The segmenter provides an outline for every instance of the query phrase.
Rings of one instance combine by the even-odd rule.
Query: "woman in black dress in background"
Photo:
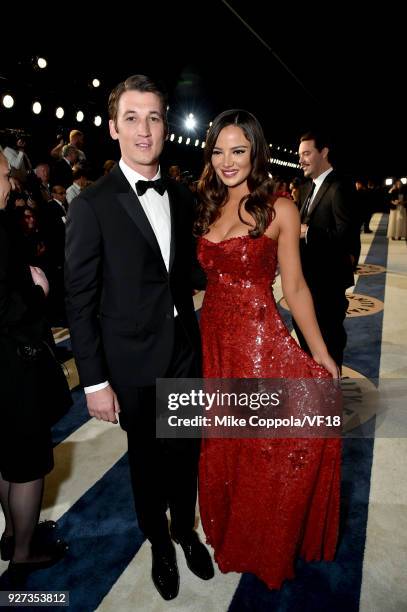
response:
[[[7,200],[11,187],[8,161],[0,152],[0,391],[1,395],[0,410],[1,425],[0,434],[0,499],[5,518],[5,530],[0,541],[0,552],[3,560],[10,559],[9,572],[10,578],[18,582],[33,570],[48,567],[58,561],[64,554],[65,546],[44,545],[33,535],[38,534],[38,523],[43,493],[44,476],[53,469],[53,455],[51,435],[51,424],[68,409],[71,403],[70,393],[60,366],[51,353],[52,339],[43,315],[48,286],[47,280],[41,269],[28,266],[21,262],[12,225],[5,210]]]

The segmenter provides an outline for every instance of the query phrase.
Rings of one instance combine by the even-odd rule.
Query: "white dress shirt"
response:
[[[137,196],[154,232],[161,251],[164,262],[168,272],[169,266],[171,235],[171,220],[169,199],[167,191],[161,196],[155,189],[150,188],[141,196]],[[119,163],[120,168],[136,194],[137,195],[135,185],[138,180],[156,180],[161,177],[160,168],[153,179],[148,179],[132,169],[121,159]]]
[[[155,189],[150,188],[141,196],[137,196],[152,228],[156,237],[167,271],[169,271],[170,250],[171,242],[171,218],[168,192],[166,190],[162,196]],[[121,159],[119,165],[123,173],[136,194],[136,182],[139,180],[158,180],[161,176],[160,167],[157,173],[152,179],[148,179],[131,168]],[[98,391],[108,386],[109,382],[104,380],[104,382],[84,388],[86,394]],[[177,312],[174,306],[174,316],[177,316]]]

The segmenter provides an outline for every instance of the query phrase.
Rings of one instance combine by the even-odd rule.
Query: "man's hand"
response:
[[[308,225],[306,224],[301,224],[300,229],[300,238],[305,238],[308,229]]]
[[[111,386],[110,385],[100,390],[86,394],[87,405],[90,416],[95,417],[95,418],[117,424],[117,415],[120,411],[118,399]]]
[[[49,284],[46,276],[42,269],[38,267],[30,266],[29,265],[30,268],[32,279],[35,285],[39,285],[43,289],[45,296],[48,296],[49,290]]]

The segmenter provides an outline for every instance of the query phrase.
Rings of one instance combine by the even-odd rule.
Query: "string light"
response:
[[[14,99],[11,95],[7,94],[3,96],[2,103],[5,108],[9,109],[13,107],[14,105]]]
[[[41,113],[42,107],[40,102],[36,101],[35,101],[32,106],[32,109],[33,113],[37,115]]]

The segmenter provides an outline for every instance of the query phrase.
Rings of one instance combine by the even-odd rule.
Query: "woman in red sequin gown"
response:
[[[299,213],[292,201],[272,196],[273,186],[268,176],[268,147],[257,119],[245,111],[227,111],[216,118],[207,136],[205,151],[205,166],[199,186],[200,202],[196,227],[199,261],[207,273],[208,283],[201,314],[204,376],[208,378],[311,378],[338,377],[338,369],[328,353],[317,324],[310,294],[302,275],[298,251],[300,228]],[[298,555],[306,560],[333,560],[338,532],[341,445],[340,439],[294,438],[268,439],[203,439],[200,464],[199,485],[201,518],[208,543],[212,545],[221,571],[252,572],[272,588],[279,589],[284,580],[294,576],[294,562]],[[271,289],[278,263],[280,268],[284,293],[293,314],[306,337],[314,358],[304,353],[289,333],[278,312]]]

